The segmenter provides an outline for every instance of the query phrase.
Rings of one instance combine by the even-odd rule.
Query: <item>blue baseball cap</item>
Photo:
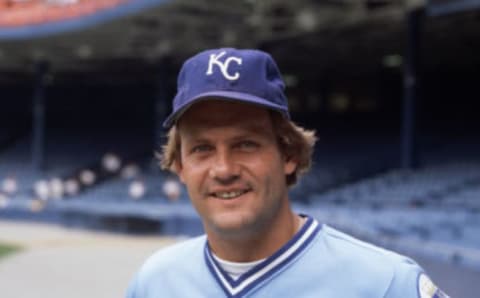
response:
[[[289,119],[288,104],[287,99],[284,93],[285,86],[278,68],[272,57],[268,54],[259,50],[224,48],[203,51],[189,59],[184,63],[179,74],[177,84],[177,93],[173,101],[173,111],[162,124],[166,128],[171,127],[188,108],[198,101],[215,98],[230,101],[244,102],[254,104],[277,111]]]

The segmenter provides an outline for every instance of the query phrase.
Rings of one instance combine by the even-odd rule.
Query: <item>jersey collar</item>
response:
[[[265,282],[277,272],[282,270],[297,259],[300,254],[306,249],[313,240],[318,232],[321,228],[320,224],[312,218],[307,216],[307,220],[300,230],[288,242],[272,255],[242,275],[235,281],[226,273],[212,256],[208,243],[205,244],[204,254],[206,263],[211,273],[222,288],[228,297],[242,297],[259,285]]]

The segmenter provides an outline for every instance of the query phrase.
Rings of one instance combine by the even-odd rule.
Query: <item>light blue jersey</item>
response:
[[[434,286],[418,265],[410,259],[395,253],[355,239],[326,225],[322,225],[312,218],[307,218],[306,222],[293,238],[275,253],[242,275],[235,281],[224,271],[212,256],[205,236],[198,237],[161,250],[148,259],[132,281],[127,293],[128,298],[190,297],[201,298],[228,297],[284,297],[307,298],[317,297],[326,298],[418,298],[433,297],[438,298],[449,297]]]

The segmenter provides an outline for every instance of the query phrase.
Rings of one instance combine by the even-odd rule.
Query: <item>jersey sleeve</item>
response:
[[[436,286],[421,267],[413,261],[407,259],[396,265],[395,274],[393,279],[385,296],[385,298],[449,298],[449,296]]]

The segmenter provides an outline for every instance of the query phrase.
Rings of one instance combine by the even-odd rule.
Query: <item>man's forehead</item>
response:
[[[199,103],[189,108],[179,120],[179,129],[184,132],[193,133],[199,133],[206,130],[219,129],[235,129],[241,131],[256,133],[272,132],[272,128],[270,114],[267,109],[250,104],[226,102],[222,101],[213,100]]]
[[[192,135],[208,134],[214,131],[232,132],[236,132],[239,134],[245,134],[249,133],[256,134],[272,134],[273,130],[267,118],[266,121],[260,121],[256,120],[252,121],[229,121],[221,122],[215,121],[195,122],[188,122],[179,125],[179,129],[180,133]]]
[[[249,127],[262,126],[270,122],[270,115],[267,109],[256,105],[243,103],[220,100],[208,100],[196,104],[189,108],[179,120],[179,123],[194,123],[195,125],[208,126],[212,125],[215,126],[233,124]]]

